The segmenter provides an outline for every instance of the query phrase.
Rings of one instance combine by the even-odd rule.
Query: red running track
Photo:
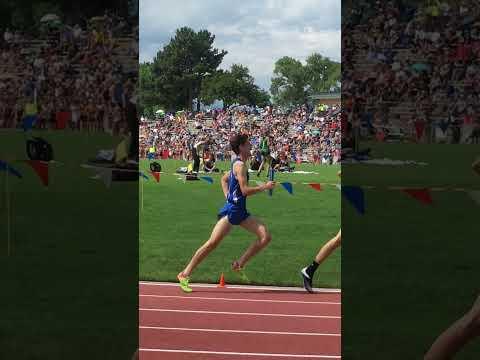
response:
[[[207,360],[253,360],[318,359],[340,359],[341,347],[341,295],[339,291],[320,290],[315,294],[309,294],[298,288],[283,288],[240,286],[227,286],[227,288],[218,288],[214,285],[193,285],[194,293],[184,294],[176,284],[164,283],[140,283],[140,360]]]

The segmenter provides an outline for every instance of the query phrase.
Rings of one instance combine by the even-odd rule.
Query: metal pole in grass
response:
[[[7,228],[7,255],[10,256],[11,250],[11,239],[10,218],[10,203],[9,182],[9,176],[8,172],[9,172],[8,166],[7,164],[6,173],[6,179],[5,183],[6,189],[5,193],[6,195],[6,208]]]
[[[270,181],[274,181],[274,170],[272,166],[271,165],[270,163],[269,167],[268,176],[268,180]],[[273,191],[271,188],[268,192],[269,196],[271,196],[273,195]]]
[[[143,187],[144,185],[143,184],[144,182],[143,177],[140,179],[141,183],[141,208],[142,212],[144,208],[144,204]]]
[[[2,194],[2,198],[0,202],[1,207],[0,209],[3,213],[4,207],[5,205],[6,207],[6,193],[4,197],[3,192]],[[6,187],[6,171],[4,177],[4,183]],[[3,199],[5,196],[5,200]]]

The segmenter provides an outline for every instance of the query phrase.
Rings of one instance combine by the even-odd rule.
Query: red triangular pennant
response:
[[[44,186],[48,186],[49,182],[49,169],[48,162],[41,161],[35,160],[28,160],[27,162],[34,170],[37,174],[41,180]]]
[[[429,189],[425,188],[426,189],[404,189],[403,191],[412,197],[421,202],[425,204],[432,204],[433,202]]]
[[[318,191],[322,191],[322,189],[321,184],[317,183],[309,183],[308,185],[314,189]]]
[[[154,172],[152,171],[150,172],[156,180],[157,182],[158,183],[160,179],[160,172]]]

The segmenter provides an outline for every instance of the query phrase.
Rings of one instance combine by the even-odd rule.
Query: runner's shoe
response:
[[[189,285],[189,277],[186,277],[181,273],[177,275],[177,278],[179,282],[181,289],[186,293],[190,293],[193,291],[191,287]]]
[[[231,266],[232,271],[233,271],[239,274],[243,281],[244,280],[246,282],[250,282],[249,278],[246,275],[244,271],[244,268],[239,265],[238,261],[234,261]]]
[[[306,267],[301,270],[301,274],[303,281],[304,288],[310,293],[314,293],[312,285],[312,280],[311,276],[307,273],[307,267]]]

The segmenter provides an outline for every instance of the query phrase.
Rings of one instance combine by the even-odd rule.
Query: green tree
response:
[[[268,106],[266,105],[271,105],[271,97],[269,93],[265,90],[258,88],[257,87],[257,91],[255,94],[255,105],[256,105],[263,108],[264,107]]]
[[[324,57],[317,53],[315,53],[307,58],[305,67],[309,89],[310,93],[330,92],[330,90],[339,91],[339,85],[341,78],[341,64],[337,62],[331,61],[328,57]]]
[[[307,102],[308,97],[313,94],[322,92],[339,91],[341,78],[341,64],[319,54],[315,53],[308,57],[305,66],[299,61],[290,57],[284,57],[278,60],[275,64],[271,86],[270,90],[273,96],[274,102],[279,105],[284,106],[298,105]]]
[[[270,91],[273,96],[274,103],[284,106],[303,104],[306,103],[309,94],[307,90],[307,74],[306,70],[301,62],[290,57],[283,57],[275,63]]]
[[[143,114],[151,117],[154,112],[160,107],[165,107],[165,101],[162,97],[161,93],[158,91],[156,81],[153,72],[153,67],[152,63],[145,62],[147,63],[141,63],[139,67],[139,99],[138,103],[139,107],[138,109],[139,113]]]
[[[236,94],[238,90],[236,88],[236,83],[233,78],[231,73],[226,71],[220,70],[211,76],[205,79],[202,88],[200,95],[200,98],[202,102],[208,105],[212,104],[216,100],[222,100],[225,108],[236,102]]]
[[[233,92],[234,99],[234,103],[237,103],[241,105],[253,105],[255,101],[255,92],[257,89],[254,83],[254,78],[250,75],[248,67],[238,64],[233,64],[230,69],[231,81],[233,82],[234,94]]]
[[[242,65],[236,64],[231,65],[231,73],[236,82],[239,84],[239,91],[237,95],[237,102],[240,104],[256,105],[262,107],[270,104],[270,96],[268,92],[264,90],[259,88],[254,82],[254,78],[250,75],[248,67]]]
[[[184,27],[177,30],[175,35],[167,45],[157,53],[153,63],[153,73],[156,79],[158,92],[160,91],[165,100],[166,104],[170,110],[183,109],[192,109],[193,99],[198,98],[202,87],[202,82],[217,70],[227,52],[223,50],[219,50],[213,47],[215,36],[206,30],[202,30],[197,32],[188,27]],[[201,104],[198,102],[198,109]]]
[[[232,64],[230,71],[231,74],[236,80],[245,84],[249,84],[253,85],[254,83],[254,78],[250,75],[248,67],[244,66],[240,64]]]
[[[242,65],[237,64],[233,64],[229,70],[220,70],[205,80],[200,95],[201,101],[206,104],[211,104],[216,100],[222,100],[225,108],[234,104],[247,105],[253,105],[264,106],[270,103],[270,97],[268,93],[254,84],[254,79],[250,74],[248,68]]]

